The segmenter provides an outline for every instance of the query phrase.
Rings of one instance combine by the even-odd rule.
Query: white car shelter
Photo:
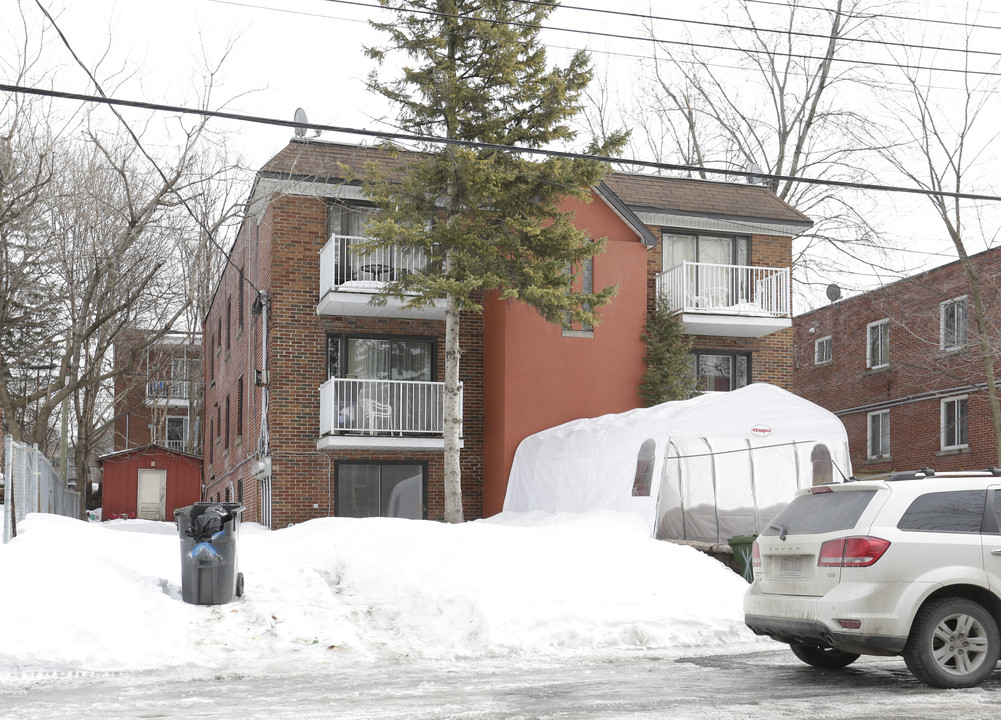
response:
[[[757,383],[729,393],[707,393],[696,398],[571,422],[528,436],[516,450],[504,504],[504,511],[584,512],[604,509],[639,513],[649,525],[652,536],[664,539],[722,542],[733,536],[759,533],[798,489],[825,482],[844,480],[851,475],[847,435],[842,422],[829,411],[773,385]]]

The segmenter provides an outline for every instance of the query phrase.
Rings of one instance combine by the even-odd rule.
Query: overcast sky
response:
[[[102,79],[106,93],[117,97],[189,106],[199,105],[205,66],[222,63],[209,106],[234,112],[291,120],[297,107],[303,107],[310,122],[349,128],[379,129],[394,111],[364,89],[364,80],[375,64],[363,55],[363,46],[379,43],[383,38],[366,24],[368,17],[386,19],[373,0],[246,0],[180,0],[167,4],[96,0],[8,0],[0,6],[0,61],[8,72],[22,37],[20,14],[24,14],[36,52],[39,29],[47,25],[37,2],[48,8],[78,57]],[[567,0],[546,24],[589,33],[547,30],[543,36],[554,62],[563,63],[573,49],[590,48],[599,75],[607,77],[619,103],[635,90],[642,62],[653,55],[653,45],[634,38],[644,35],[641,18],[574,9],[569,6],[663,15],[684,20],[718,19],[714,0],[679,3],[672,0]],[[908,246],[890,263],[905,272],[950,261],[955,256],[937,218],[906,222],[927,211],[924,198],[881,195],[876,203],[896,241]],[[284,146],[292,135],[292,129],[223,120],[216,127],[232,134],[227,144],[255,169]],[[95,89],[49,25],[38,66],[50,69],[41,83],[57,90],[93,94]],[[885,7],[894,14],[940,21],[961,19],[961,0],[891,1]],[[909,22],[899,27],[908,40],[929,44],[961,45],[963,28],[943,24]],[[993,51],[1001,37],[1001,8],[979,13],[971,45]],[[690,23],[660,22],[655,31],[660,38],[716,42],[715,29]],[[855,282],[873,285],[896,278],[863,265]],[[925,53],[922,60],[940,67],[961,62],[963,56]],[[929,76],[935,85],[959,85],[962,76],[939,71]],[[998,55],[967,55],[981,68],[997,62]],[[864,48],[867,59],[887,60],[887,50],[871,46]],[[988,180],[964,190],[986,193],[1001,192]],[[323,138],[355,143],[365,138],[324,132]],[[986,226],[977,250],[992,242],[996,227]],[[732,57],[719,52],[718,67],[726,68]],[[146,137],[157,138],[158,121],[152,122]],[[887,176],[881,182],[905,185],[903,178]],[[805,5],[831,4],[832,0],[799,0]],[[993,155],[979,158],[989,168],[995,161]],[[140,114],[133,111],[125,115],[140,123]]]

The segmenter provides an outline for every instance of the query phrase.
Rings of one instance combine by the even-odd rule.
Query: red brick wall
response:
[[[860,475],[930,467],[941,470],[982,469],[998,464],[986,394],[970,387],[985,380],[976,342],[972,297],[967,277],[959,264],[954,263],[805,314],[794,320],[795,342],[794,390],[798,394],[840,415],[848,431],[854,471]],[[969,393],[969,449],[941,451],[940,399]],[[969,346],[958,353],[940,350],[940,302],[968,295]],[[886,408],[890,411],[890,459],[867,460],[867,413]],[[866,368],[867,324],[889,318],[889,365],[883,369]],[[1001,319],[1001,312],[993,282],[1001,270],[1001,253],[984,253],[973,258],[985,283],[985,294],[992,325]],[[832,362],[820,365],[814,363],[815,340],[828,336],[832,338]]]
[[[319,388],[327,378],[326,342],[328,333],[350,332],[437,338],[438,381],[444,379],[443,321],[318,315],[316,311],[319,292],[319,253],[327,239],[327,200],[283,195],[274,198],[264,216],[256,243],[252,219],[248,220],[235,245],[206,322],[206,338],[217,333],[220,317],[225,325],[227,300],[237,297],[238,266],[242,268],[257,288],[270,291],[271,305],[268,351],[271,383],[268,422],[272,455],[272,526],[281,527],[316,517],[334,515],[337,460],[391,461],[404,460],[428,464],[428,519],[443,518],[442,451],[351,450],[316,450],[319,433]],[[246,395],[244,437],[234,437],[232,417],[229,451],[216,428],[212,454],[206,451],[206,495],[213,500],[242,478],[247,520],[260,519],[258,482],[251,476],[260,422],[260,388],[253,387],[254,370],[260,366],[261,319],[246,311],[247,331],[234,334],[231,352],[215,344],[215,385],[208,381],[206,409],[211,417],[216,402],[224,409],[226,393],[233,395],[237,379],[243,373]],[[464,386],[464,446],[462,458],[464,509],[468,519],[482,516],[482,320],[472,314],[461,319],[462,366],[461,375]],[[246,288],[247,304],[253,302],[254,290]]]
[[[751,352],[751,382],[767,382],[791,391],[793,384],[793,329],[789,328],[760,338],[747,338],[716,336],[692,336],[693,350],[737,352]],[[751,265],[762,267],[792,268],[792,241],[788,236],[760,235],[751,235]],[[659,248],[648,255],[648,306],[652,308],[655,301],[656,276],[662,271],[661,253]],[[659,237],[663,228],[650,227]]]

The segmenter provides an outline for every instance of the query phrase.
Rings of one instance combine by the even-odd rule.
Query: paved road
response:
[[[862,720],[965,718],[991,720],[1001,717],[1001,669],[981,688],[962,691],[931,690],[914,680],[899,659],[864,659],[843,671],[820,671],[801,664],[785,650],[739,654],[717,653],[694,656],[665,656],[647,653],[625,656],[562,658],[557,663],[505,658],[434,663],[409,661],[332,667],[328,671],[303,673],[288,670],[261,675],[232,672],[205,677],[187,673],[26,677],[0,682],[0,717],[21,720],[175,718],[189,720],[256,718],[279,720],[339,719],[462,720],[625,720],[661,718],[731,720],[748,718]]]

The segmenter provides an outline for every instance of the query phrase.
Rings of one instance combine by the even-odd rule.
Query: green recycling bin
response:
[[[753,582],[752,550],[752,546],[757,537],[757,533],[752,535],[743,535],[731,537],[727,542],[733,551],[734,558],[737,568],[744,579],[748,582]]]

